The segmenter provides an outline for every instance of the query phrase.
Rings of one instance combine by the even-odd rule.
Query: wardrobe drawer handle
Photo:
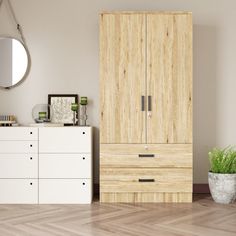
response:
[[[139,154],[139,158],[153,158],[156,156],[153,154]]]
[[[148,96],[148,111],[152,111],[152,105],[151,96]]]
[[[141,111],[145,111],[145,97],[143,96],[141,96]]]
[[[155,182],[155,179],[139,179],[139,182]]]

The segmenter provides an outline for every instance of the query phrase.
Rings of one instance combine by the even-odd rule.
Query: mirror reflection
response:
[[[12,87],[13,86],[20,82],[24,77],[28,69],[29,60],[28,55],[26,49],[22,43],[18,40],[13,38],[6,38],[0,37],[0,86],[6,88]]]

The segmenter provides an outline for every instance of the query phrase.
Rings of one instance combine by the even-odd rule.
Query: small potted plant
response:
[[[215,202],[220,203],[228,204],[234,202],[236,198],[236,152],[233,147],[230,146],[223,149],[215,148],[208,153],[209,157],[210,165],[210,170],[208,174],[208,179],[210,191],[213,198]]]

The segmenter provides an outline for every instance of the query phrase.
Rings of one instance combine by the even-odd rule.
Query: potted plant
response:
[[[215,148],[208,153],[209,157],[210,165],[210,170],[208,174],[208,179],[210,191],[213,198],[215,202],[219,203],[223,203],[225,204],[234,202],[236,198],[236,152],[233,147],[230,146],[223,149]]]

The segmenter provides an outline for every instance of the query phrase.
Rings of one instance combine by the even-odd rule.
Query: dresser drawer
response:
[[[38,141],[0,141],[0,153],[34,153],[38,153]]]
[[[192,167],[192,144],[146,144],[148,145],[140,144],[100,144],[100,163],[101,167],[108,167],[110,168],[115,167]]]
[[[92,200],[92,191],[91,180],[85,179],[39,179],[39,203],[48,204],[90,204]]]
[[[38,178],[38,155],[36,154],[0,154],[0,178]]]
[[[12,140],[38,140],[38,130],[37,128],[27,127],[0,127],[0,140],[5,140],[3,141]]]
[[[0,204],[37,204],[38,202],[38,180],[34,179],[0,179]]]
[[[192,192],[192,168],[100,168],[100,186],[101,192]]]
[[[91,153],[92,145],[91,147],[92,141],[92,128],[90,127],[46,127],[42,128],[39,128],[39,152],[42,153]]]
[[[92,178],[92,172],[91,155],[89,154],[39,154],[39,178]]]

